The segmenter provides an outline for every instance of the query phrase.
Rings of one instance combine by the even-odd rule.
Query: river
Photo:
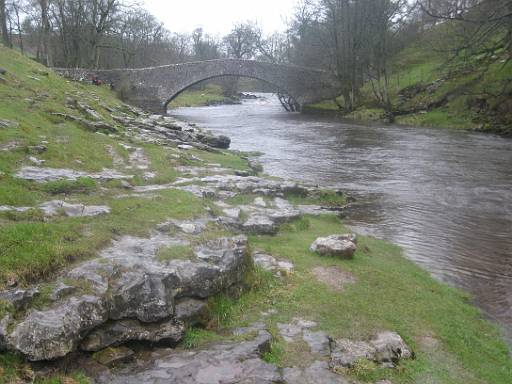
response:
[[[329,117],[309,116],[285,112],[276,98],[270,95],[261,95],[261,99],[244,101],[241,105],[175,109],[170,114],[232,138],[232,149],[264,152],[261,160],[268,174],[342,188],[357,198],[357,203],[345,213],[345,223],[360,233],[373,235],[401,245],[406,256],[429,271],[434,277],[465,290],[473,295],[475,304],[481,308],[485,315],[502,326],[504,336],[512,346],[512,140],[493,135],[451,130],[400,127],[389,125],[360,125]]]

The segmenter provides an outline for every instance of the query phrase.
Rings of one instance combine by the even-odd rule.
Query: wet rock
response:
[[[130,341],[139,341],[155,343],[159,343],[164,342],[171,345],[177,344],[182,338],[185,332],[185,327],[183,323],[174,319],[156,323],[145,323],[132,319],[125,319],[105,324],[91,332],[82,342],[80,346],[82,350],[91,352],[98,351],[111,346],[118,346]]]
[[[178,301],[175,305],[175,318],[180,321],[182,321],[189,325],[195,325],[204,323],[208,316],[208,305],[205,300],[200,300],[192,298],[186,298]]]
[[[253,260],[255,265],[265,270],[274,272],[281,276],[288,276],[293,273],[294,266],[291,262],[283,260],[280,261],[275,259],[273,256],[257,252],[253,254]]]
[[[75,217],[96,216],[105,214],[109,214],[111,211],[109,207],[105,206],[88,206],[81,204],[72,204],[59,200],[54,200],[41,204],[39,207],[44,213],[47,216],[54,216],[58,215],[63,214],[70,217]]]
[[[126,347],[118,347],[116,348],[109,348],[98,352],[92,355],[93,359],[104,366],[113,367],[118,364],[126,362],[132,359],[135,353],[130,349]]]
[[[362,341],[353,341],[345,339],[336,340],[331,342],[331,350],[330,365],[332,369],[351,367],[359,360],[364,359],[373,361],[385,367],[393,367],[397,365],[401,359],[409,359],[415,356],[399,335],[394,332],[383,332],[376,335],[373,339],[368,342]]]
[[[138,362],[132,366],[111,373],[108,377],[104,377],[98,380],[99,383],[120,384],[138,384],[143,383],[147,384],[168,383],[182,384],[205,383],[213,384],[232,383],[246,383],[271,384],[281,381],[281,375],[276,367],[263,361],[260,356],[263,352],[268,350],[271,338],[270,333],[260,330],[258,336],[253,340],[236,343],[224,343],[216,344],[207,349],[203,349],[196,351],[186,351],[164,350],[154,352],[151,363]]]
[[[11,348],[24,354],[31,361],[50,360],[64,356],[75,349],[79,339],[88,331],[103,323],[107,317],[107,312],[100,298],[92,296],[81,296],[83,297],[72,298],[49,310],[43,311],[32,310],[21,323],[17,324],[13,331],[8,337],[8,343]]]
[[[283,373],[283,383],[288,384],[348,384],[351,382],[341,376],[330,371],[327,363],[322,361],[317,361],[307,368],[284,368]]]
[[[0,291],[0,300],[9,303],[17,311],[26,309],[29,305],[33,299],[40,295],[40,291],[36,288],[30,288],[28,289],[13,289],[5,291]]]
[[[215,148],[228,149],[232,140],[228,137],[223,135],[217,136],[211,135],[207,135],[199,134],[201,135],[197,135],[197,137],[201,143],[206,144],[210,146]]]
[[[311,245],[310,250],[324,256],[337,256],[348,259],[352,258],[356,250],[356,240],[355,235],[349,234],[345,234],[341,235],[331,235],[327,237],[323,237],[317,238],[313,244]]]

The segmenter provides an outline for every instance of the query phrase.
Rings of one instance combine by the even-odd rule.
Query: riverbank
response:
[[[2,293],[14,290],[25,292],[12,303],[4,300],[0,315],[9,353],[0,354],[0,382],[8,383],[18,379],[48,383],[89,381],[88,377],[103,375],[111,382],[163,375],[177,375],[166,363],[189,356],[207,356],[208,371],[221,375],[234,372],[223,368],[227,362],[243,369],[243,375],[256,374],[247,361],[273,377],[292,383],[314,371],[313,383],[320,373],[336,384],[351,378],[370,383],[387,378],[393,383],[429,382],[444,383],[507,383],[512,371],[508,351],[496,327],[483,319],[466,294],[437,282],[414,264],[404,258],[400,248],[370,237],[358,236],[354,259],[321,256],[308,249],[317,237],[349,231],[333,210],[346,205],[345,194],[258,175],[261,170],[246,154],[223,150],[228,140],[206,134],[196,127],[162,116],[150,116],[121,103],[105,88],[67,82],[16,54],[1,48],[0,67],[6,68],[5,82],[0,83],[2,129],[0,133],[1,203],[1,265]],[[345,342],[370,342],[382,331],[397,332],[414,353],[381,365],[360,355],[346,367],[335,362]],[[107,327],[134,318],[170,328],[158,347],[115,334]],[[175,318],[184,298],[198,300],[200,318]],[[98,314],[79,321],[73,305],[84,302]],[[25,356],[37,359],[68,354],[68,358],[54,363],[27,363]],[[53,326],[69,319],[74,331],[62,336]],[[221,351],[225,360],[214,360],[210,351]],[[186,265],[176,282],[173,270]],[[30,323],[30,319],[48,318],[53,321]],[[131,341],[126,349],[118,347],[122,340]],[[179,291],[166,289],[170,283],[179,285]],[[112,355],[122,356],[113,362],[117,369],[111,369]],[[164,297],[164,307],[152,299]],[[339,343],[330,345],[327,335]],[[26,334],[29,345],[22,344]],[[139,281],[142,275],[152,279]],[[236,328],[250,326],[243,332]]]
[[[506,56],[495,55],[491,57],[480,55],[464,58],[445,56],[449,50],[435,49],[437,45],[450,44],[444,40],[444,31],[442,27],[434,29],[420,40],[403,49],[390,62],[391,72],[388,79],[388,91],[394,117],[396,124],[412,127],[444,128],[472,130],[493,133],[508,136],[512,135],[512,126],[510,77],[512,73],[512,64],[506,60]],[[389,122],[389,117],[376,95],[375,89],[379,88],[375,80],[366,82],[361,89],[358,103],[354,111],[342,114],[335,101],[329,100],[305,107],[304,112],[326,114],[334,116],[342,115],[344,119],[367,122]],[[342,105],[343,101],[339,99],[338,104]]]

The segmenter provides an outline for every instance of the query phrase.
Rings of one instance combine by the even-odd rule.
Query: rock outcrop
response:
[[[2,299],[19,308],[26,308],[26,315],[20,319],[8,318],[6,327],[0,340],[0,348],[21,353],[32,361],[49,360],[64,356],[81,346],[82,349],[92,351],[130,341],[167,342],[172,345],[180,340],[185,330],[184,321],[196,321],[204,307],[203,299],[227,289],[241,282],[248,263],[246,236],[227,237],[210,240],[193,247],[195,257],[191,260],[160,260],[157,255],[159,248],[189,243],[186,237],[193,229],[199,231],[205,226],[201,220],[195,225],[189,222],[171,222],[179,231],[173,236],[156,231],[151,238],[122,237],[101,253],[101,257],[84,263],[67,272],[66,279],[56,286],[55,290],[62,291],[62,286],[74,281],[79,282],[79,287],[69,287],[73,295],[51,294],[46,308],[38,310],[30,308],[30,301],[36,295],[36,291],[15,292],[9,295],[3,294]]]

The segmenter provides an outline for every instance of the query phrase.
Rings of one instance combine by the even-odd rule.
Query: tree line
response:
[[[0,0],[0,21],[3,44],[18,47],[22,51],[29,50],[41,62],[49,66],[64,67],[110,68],[119,67],[133,68],[228,57],[243,59],[252,59],[320,68],[336,73],[341,83],[339,106],[344,111],[352,111],[358,103],[363,85],[369,83],[376,99],[389,112],[393,107],[390,99],[389,80],[392,70],[392,58],[399,51],[437,25],[445,25],[449,44],[438,48],[447,50],[447,57],[471,65],[470,57],[479,56],[491,58],[498,54],[512,58],[512,0],[303,0],[299,2],[285,32],[265,35],[255,22],[245,22],[234,25],[230,33],[223,37],[213,36],[199,28],[188,34],[172,33],[145,9],[122,0]]]

